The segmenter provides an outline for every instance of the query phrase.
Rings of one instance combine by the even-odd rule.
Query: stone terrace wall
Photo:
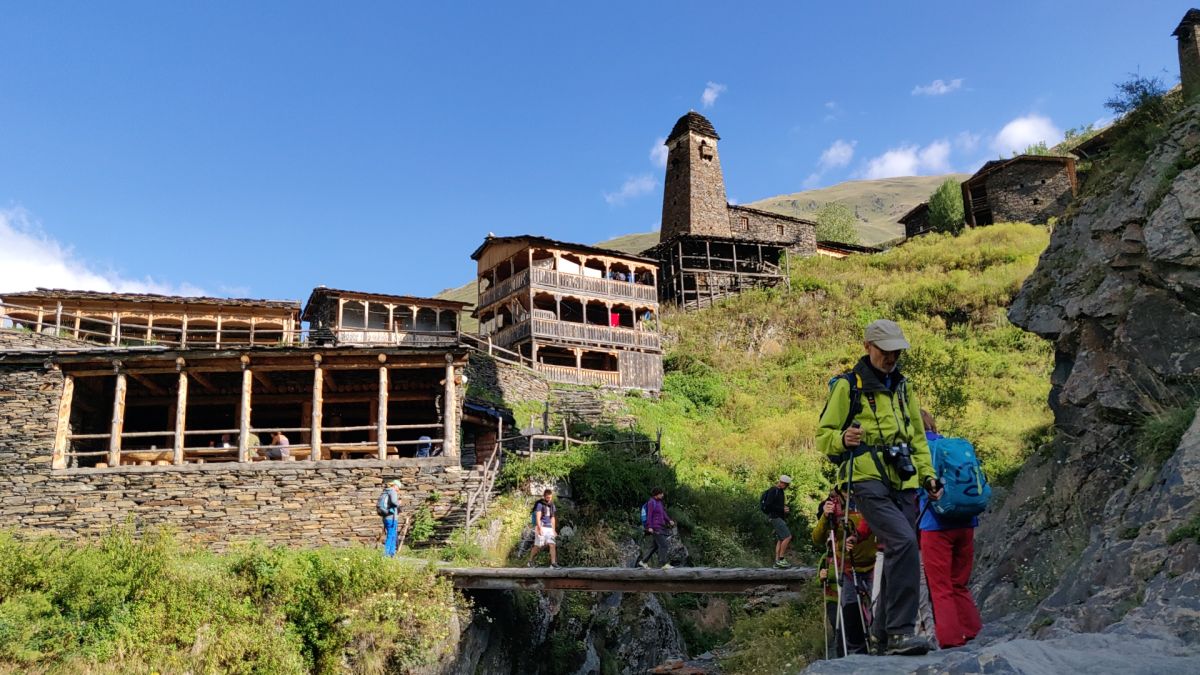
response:
[[[1047,162],[1017,162],[985,178],[989,204],[994,222],[1016,222],[1045,223],[1051,217],[1058,217],[1063,214],[1070,203],[1073,195],[1072,188],[1067,172],[1061,164]]]
[[[461,498],[479,485],[480,474],[459,469],[456,461],[442,458],[305,462],[189,465],[181,467],[133,467],[51,470],[51,456],[62,378],[58,370],[0,365],[0,523],[7,527],[73,537],[101,534],[130,519],[137,526],[170,525],[183,537],[221,550],[234,541],[256,539],[273,544],[303,545],[372,543],[381,527],[373,507],[385,481],[398,477],[407,488],[402,492],[402,513],[411,513],[426,502],[437,519],[462,511]],[[440,496],[434,503],[426,501],[434,492]]]
[[[472,352],[469,356],[469,363],[466,369],[468,380],[468,389],[482,394],[484,398],[497,402],[502,401],[509,405],[524,401],[546,401],[550,393],[550,383],[538,373],[528,368],[499,361],[486,355]]]

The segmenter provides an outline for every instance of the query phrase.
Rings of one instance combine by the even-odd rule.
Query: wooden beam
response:
[[[321,434],[323,410],[323,370],[321,363],[320,355],[314,355],[314,375],[311,405],[312,409],[311,418],[310,443],[311,450],[310,459],[314,461],[321,459]]]
[[[168,394],[167,390],[153,381],[145,375],[135,372],[128,372],[128,377],[132,379],[148,389],[153,393],[159,396],[164,396]]]
[[[324,367],[322,370],[326,370],[323,377],[324,381],[324,387],[331,392],[338,392],[338,387],[336,381],[332,373],[327,371]]]
[[[253,372],[253,377],[262,385],[264,389],[269,390],[273,389],[273,384],[268,374],[259,370],[256,365],[256,367]]]
[[[790,590],[800,590],[810,584],[816,569],[808,567],[796,567],[783,570],[768,568],[676,568],[672,570],[612,568],[440,568],[438,574],[451,578],[456,588],[483,590],[567,590],[588,591],[731,593],[749,593],[765,586],[782,586]]]
[[[443,403],[443,420],[444,426],[443,439],[443,454],[447,457],[458,457],[457,420],[457,401],[455,377],[455,367],[453,362],[446,362],[446,367]]]
[[[70,421],[74,388],[74,378],[70,375],[65,375],[58,410],[58,424],[56,431],[52,460],[52,468],[57,469],[67,468],[66,453],[68,448],[70,427]]]
[[[378,401],[377,406],[377,427],[378,459],[385,460],[387,456],[387,441],[388,433],[387,426],[389,391],[389,385],[388,370],[386,364],[381,364],[379,371]]]
[[[242,373],[238,449],[238,462],[249,462],[249,454],[248,445],[249,441],[251,413],[253,374],[248,364],[248,356]]]
[[[116,376],[110,433],[110,439],[108,459],[108,465],[112,467],[120,466],[121,442],[121,435],[123,431],[125,404],[127,387],[126,374],[119,371]]]
[[[207,391],[217,391],[218,389],[203,373],[193,370],[189,370],[190,376],[203,386]]]
[[[173,464],[180,465],[184,462],[183,449],[185,445],[186,412],[188,397],[188,376],[186,372],[181,371],[178,376],[178,380],[173,449]]]

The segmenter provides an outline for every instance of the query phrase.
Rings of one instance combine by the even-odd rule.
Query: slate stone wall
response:
[[[1059,163],[1041,162],[1018,162],[998,170],[985,180],[993,222],[1025,222],[1042,224],[1052,217],[1060,217],[1066,210],[1073,196],[1072,185],[1066,168]]]

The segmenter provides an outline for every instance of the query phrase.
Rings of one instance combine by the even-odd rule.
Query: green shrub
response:
[[[252,546],[223,556],[183,547],[163,532],[148,532],[139,538],[129,529],[120,529],[94,543],[72,543],[51,539],[25,540],[0,532],[0,664],[27,670],[83,670],[263,673],[335,672],[344,668],[365,671],[399,670],[429,663],[440,651],[456,601],[450,586],[429,572],[384,559],[377,550],[357,547],[300,551]]]
[[[1183,436],[1195,417],[1200,398],[1180,405],[1163,408],[1156,413],[1143,417],[1139,423],[1136,444],[1137,454],[1143,461],[1159,466],[1168,460],[1177,449]]]
[[[961,184],[953,179],[946,179],[929,198],[928,214],[930,223],[935,231],[957,234],[962,230],[965,218]]]
[[[780,673],[799,673],[808,665],[824,656],[824,604],[820,596],[820,585],[814,584],[804,591],[801,601],[768,610],[758,615],[739,617],[733,627],[733,638],[729,644],[730,654],[721,661],[722,671],[732,673],[774,675]]]
[[[433,535],[436,529],[436,522],[431,510],[428,505],[422,505],[415,511],[408,533],[408,538],[414,543],[421,543],[429,540]]]
[[[837,202],[831,202],[823,205],[815,212],[813,219],[816,223],[815,233],[817,241],[827,241],[851,244],[858,244],[860,240],[858,231],[856,226],[857,220],[853,211],[845,205]]]

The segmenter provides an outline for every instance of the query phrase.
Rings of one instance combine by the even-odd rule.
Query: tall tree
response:
[[[851,244],[858,244],[860,240],[856,224],[856,218],[854,214],[845,204],[831,202],[823,205],[815,214],[814,219],[817,223],[816,230],[816,237],[818,241],[827,241]]]
[[[929,217],[931,226],[936,231],[957,234],[963,230],[965,218],[964,208],[960,182],[953,179],[946,179],[929,198]]]

